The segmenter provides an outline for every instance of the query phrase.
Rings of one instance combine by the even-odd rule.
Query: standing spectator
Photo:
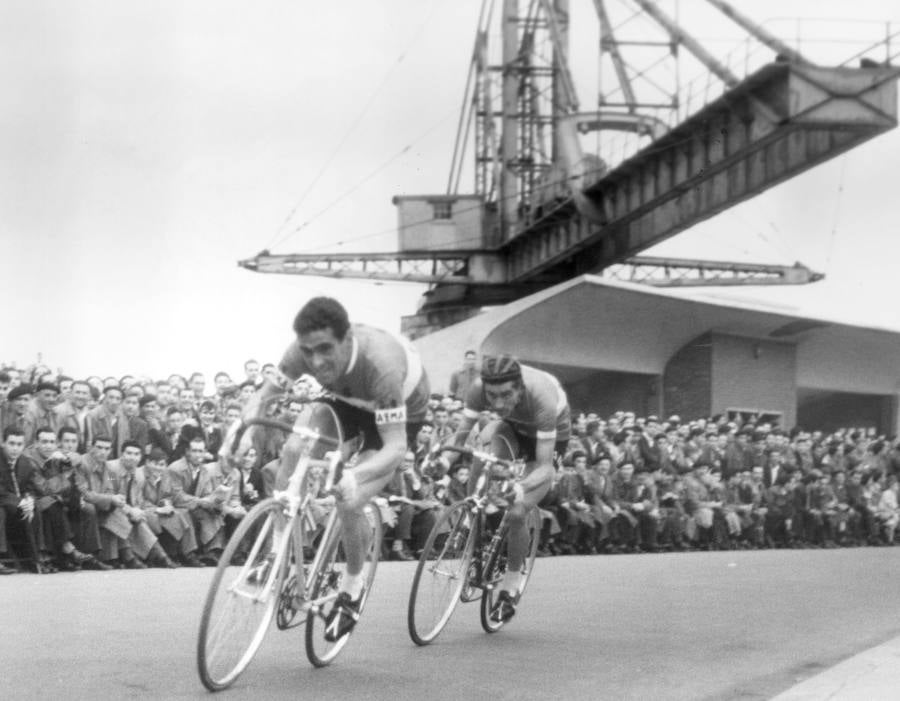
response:
[[[32,394],[32,387],[28,384],[20,384],[10,390],[8,397],[8,405],[6,414],[4,418],[5,422],[4,428],[11,427],[21,431],[24,439],[26,427],[26,415],[31,402]]]
[[[260,364],[254,359],[249,359],[244,363],[245,381],[250,383],[254,390],[260,386],[261,386],[264,380],[260,372]]]
[[[140,403],[144,398],[132,389],[124,397],[120,412],[121,418],[127,427],[128,440],[136,441],[141,448],[143,454],[145,453],[149,444],[149,425],[140,415],[141,408]]]
[[[469,388],[474,380],[478,377],[479,371],[476,362],[476,352],[473,350],[467,350],[464,355],[463,366],[459,370],[452,372],[449,385],[449,392],[455,399],[463,399],[467,396]]]
[[[78,443],[77,452],[82,453],[86,452],[88,445],[88,404],[90,400],[90,387],[86,381],[76,381],[72,384],[69,398],[57,405],[55,409],[61,426],[72,427],[76,432]]]
[[[54,383],[44,380],[37,385],[33,402],[25,414],[25,434],[26,446],[30,445],[35,441],[37,428],[49,427],[54,435],[62,423],[55,409],[59,393],[58,387]]]
[[[900,505],[898,505],[898,479],[892,475],[887,478],[886,486],[880,494],[875,513],[877,521],[883,530],[884,540],[887,545],[894,545],[894,535],[900,519]]]
[[[149,445],[153,448],[157,448],[166,454],[168,461],[172,462],[183,456],[185,446],[182,440],[182,429],[185,421],[183,412],[176,406],[170,406],[166,412],[165,423],[164,427],[159,429],[151,428],[148,433]]]
[[[450,418],[449,409],[440,406],[434,410],[434,426],[431,439],[433,446],[443,445],[454,433],[453,428],[450,423]]]
[[[190,376],[189,383],[189,387],[192,391],[195,405],[198,405],[206,397],[204,395],[206,384],[205,376],[200,372],[195,372]]]
[[[122,444],[129,438],[127,420],[120,414],[120,408],[124,398],[122,390],[116,385],[105,386],[103,393],[103,398],[100,404],[88,413],[88,427],[90,444],[94,445],[94,436],[104,436],[109,438],[111,442],[111,450],[109,456],[114,459],[118,456]]]

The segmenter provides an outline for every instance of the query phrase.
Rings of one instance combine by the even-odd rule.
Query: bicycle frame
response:
[[[314,601],[310,599],[316,582],[307,579],[307,571],[318,572],[325,548],[318,548],[312,563],[304,566],[303,544],[307,533],[305,519],[314,495],[303,488],[310,468],[314,460],[309,454],[310,446],[322,438],[319,432],[303,427],[294,427],[291,432],[304,440],[297,463],[289,479],[286,489],[281,492],[276,491],[272,497],[282,503],[287,521],[281,533],[276,533],[275,559],[267,574],[265,585],[258,594],[249,596],[256,602],[263,603],[270,595],[281,596],[281,586],[275,586],[287,576],[291,554],[296,567],[296,574],[298,587],[299,611],[318,613],[322,605],[333,599],[333,594]],[[257,537],[253,547],[235,582],[228,590],[240,595],[245,595],[234,588],[246,579],[251,563],[256,561],[263,538]],[[324,461],[327,472],[325,492],[333,486],[335,469],[341,457],[339,449],[327,453]],[[335,507],[330,512],[322,534],[323,542],[333,536],[340,524],[338,511]],[[293,541],[293,552],[286,546]],[[274,528],[274,524],[270,521],[266,528]]]

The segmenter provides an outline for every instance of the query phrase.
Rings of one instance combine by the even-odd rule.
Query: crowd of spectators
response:
[[[25,566],[37,571],[215,565],[235,525],[253,504],[272,493],[283,439],[276,431],[260,431],[237,467],[217,459],[223,438],[250,396],[275,367],[250,360],[237,381],[225,372],[216,373],[211,393],[202,374],[172,375],[161,381],[137,376],[75,379],[43,366],[0,369],[0,573],[12,573]],[[900,444],[867,429],[842,429],[830,432],[783,428],[768,421],[731,420],[726,416],[661,419],[620,410],[605,418],[589,412],[576,415],[568,451],[560,456],[552,488],[541,502],[540,555],[652,552],[709,549],[894,545],[899,518]],[[466,495],[472,466],[460,461],[449,470],[429,456],[454,434],[462,419],[462,402],[453,395],[434,394],[416,441],[377,501],[386,525],[383,557],[407,561],[416,557],[442,508]],[[305,379],[269,411],[290,422],[302,412],[313,386]],[[456,379],[457,388],[466,385],[473,372],[468,363]],[[493,417],[485,411],[473,431],[480,431]]]

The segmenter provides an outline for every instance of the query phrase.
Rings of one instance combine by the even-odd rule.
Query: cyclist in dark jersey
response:
[[[347,563],[339,594],[326,622],[326,639],[335,640],[352,630],[363,594],[364,576],[362,571],[371,533],[363,509],[367,502],[381,491],[403,459],[408,445],[413,443],[425,416],[430,390],[427,376],[415,349],[403,338],[373,327],[349,323],[347,312],[339,302],[326,296],[310,299],[296,317],[292,326],[297,336],[286,351],[279,366],[282,382],[267,380],[245,408],[244,416],[259,416],[266,406],[266,400],[283,392],[285,387],[305,374],[312,375],[330,394],[327,399],[335,409],[347,439],[360,435],[362,444],[357,465],[345,469],[335,489],[343,522],[343,542]],[[287,472],[293,467],[283,460],[276,486],[287,483]]]
[[[552,483],[555,453],[564,454],[571,430],[570,412],[565,392],[555,377],[545,372],[519,363],[515,356],[503,355],[483,357],[480,376],[470,387],[465,400],[464,419],[458,435],[466,436],[484,409],[496,412],[500,420],[482,430],[484,436],[501,434],[512,444],[518,457],[526,461],[526,475],[514,485],[514,499],[509,508],[508,565],[491,617],[496,621],[506,621],[514,615],[522,581],[522,570],[528,547],[527,514],[547,493]]]

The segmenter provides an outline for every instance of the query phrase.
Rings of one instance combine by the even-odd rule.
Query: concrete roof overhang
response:
[[[486,313],[417,341],[430,372],[429,354],[454,352],[449,369],[458,368],[465,347],[487,352],[512,351],[525,361],[550,364],[556,367],[591,368],[627,373],[662,374],[670,358],[691,340],[710,332],[791,344],[797,347],[797,386],[837,391],[884,394],[900,392],[900,330],[858,326],[843,320],[808,316],[788,307],[691,296],[647,286],[607,280],[587,274]],[[453,339],[465,339],[457,350]],[[444,366],[439,371],[443,376],[448,370]]]

